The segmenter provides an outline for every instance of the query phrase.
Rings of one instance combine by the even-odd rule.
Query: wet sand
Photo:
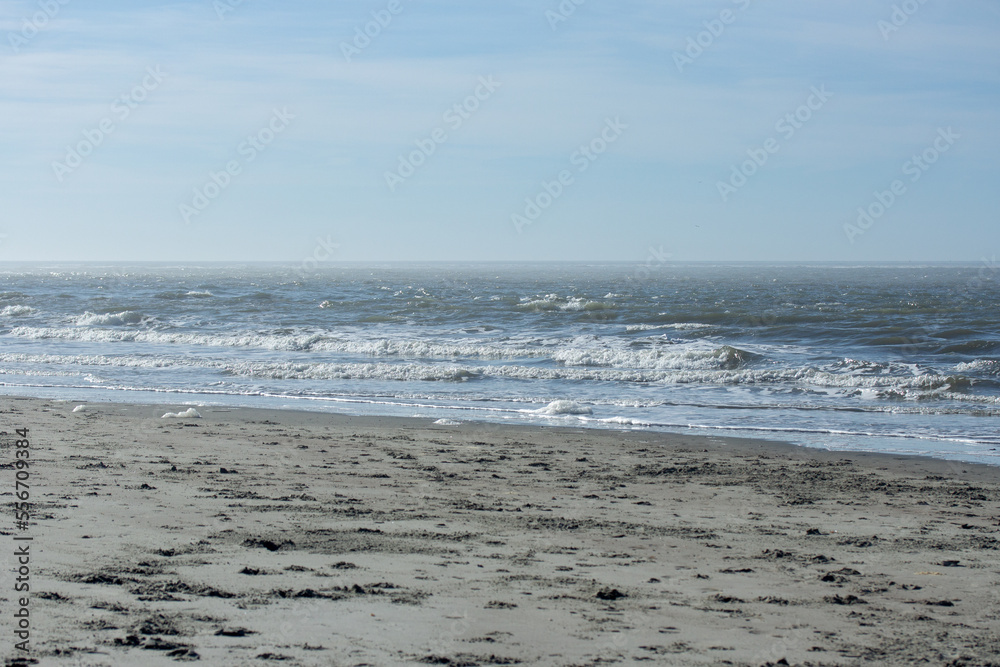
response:
[[[287,411],[197,407],[200,417],[161,417],[188,405],[139,406],[96,404],[74,413],[75,403],[1,397],[4,465],[0,480],[6,517],[0,525],[6,558],[1,593],[0,647],[5,660],[14,656],[14,535],[31,539],[31,657],[49,665],[173,664],[180,660],[216,665],[511,665],[665,664],[670,665],[1000,665],[1000,468],[911,457],[820,451],[771,442],[663,434],[474,424],[436,425],[428,419],[362,418]],[[13,527],[13,429],[30,428],[32,524],[24,533]]]

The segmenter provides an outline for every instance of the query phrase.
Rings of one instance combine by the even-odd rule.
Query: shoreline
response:
[[[1000,458],[994,463],[939,457],[926,454],[903,452],[896,453],[863,450],[829,449],[786,441],[776,431],[773,438],[767,435],[724,435],[729,431],[718,429],[718,436],[692,426],[687,433],[681,427],[674,430],[659,430],[653,427],[637,426],[629,428],[601,423],[589,426],[558,425],[539,423],[525,423],[499,422],[461,417],[456,418],[463,427],[479,426],[487,428],[563,429],[613,434],[635,433],[652,437],[663,436],[669,439],[679,437],[702,438],[709,442],[718,441],[754,443],[770,443],[795,450],[801,449],[810,452],[825,452],[848,457],[866,455],[894,458],[899,457],[942,462],[947,472],[953,474],[958,470],[979,467],[994,471],[1000,468]],[[327,410],[312,410],[299,407],[255,407],[221,402],[208,404],[196,400],[210,395],[192,394],[190,399],[177,402],[162,401],[136,402],[105,400],[90,402],[83,400],[16,395],[0,393],[0,400],[33,400],[94,406],[123,406],[131,409],[148,408],[169,411],[183,410],[192,407],[208,410],[240,410],[311,415],[324,415],[334,418],[366,420],[412,420],[414,426],[425,425],[435,421],[435,417],[365,414],[348,414]],[[330,408],[337,403],[321,403]]]
[[[333,420],[346,427],[353,421],[357,427],[376,426],[391,428],[418,428],[431,427],[462,431],[480,429],[485,431],[509,430],[523,437],[536,430],[560,432],[576,435],[598,433],[613,437],[661,440],[663,444],[682,438],[703,442],[708,451],[725,452],[731,447],[791,456],[801,452],[804,457],[827,461],[844,459],[869,462],[873,465],[882,462],[911,460],[929,474],[973,475],[972,479],[991,481],[1000,480],[1000,464],[961,461],[918,454],[825,449],[764,437],[709,435],[702,433],[683,433],[640,428],[636,429],[480,421],[474,419],[462,420],[458,426],[434,424],[435,418],[429,417],[382,415],[350,415],[341,413],[297,408],[246,407],[233,405],[194,405],[195,401],[153,403],[103,402],[91,403],[61,399],[49,399],[20,396],[3,396],[14,400],[45,401],[60,404],[83,405],[108,413],[111,406],[121,407],[146,419],[162,418],[162,413],[182,411],[192,407],[204,414],[240,411],[261,419],[289,413],[306,422],[315,417],[317,421]]]
[[[823,450],[767,440],[479,422],[438,426],[423,418],[358,416],[261,408],[198,407],[199,418],[162,418],[190,405],[97,403],[75,414],[73,402],[2,396],[0,418],[7,469],[13,428],[28,427],[33,443],[33,520],[32,657],[66,665],[169,664],[182,659],[224,665],[280,660],[281,664],[527,664],[584,665],[640,661],[677,665],[800,663],[835,665],[878,663],[983,664],[1000,650],[1000,484],[995,466],[904,455]],[[10,638],[13,581],[2,582],[3,634]]]

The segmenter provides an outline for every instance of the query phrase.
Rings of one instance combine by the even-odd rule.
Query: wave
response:
[[[516,360],[546,358],[566,366],[598,367],[647,370],[690,369],[734,369],[746,366],[763,359],[760,354],[726,345],[718,347],[677,345],[659,346],[640,350],[611,347],[581,347],[575,338],[572,343],[544,344],[513,341],[507,344],[472,342],[436,342],[408,339],[342,339],[319,333],[263,333],[245,332],[211,334],[139,329],[115,329],[16,327],[9,332],[12,336],[42,340],[53,339],[108,343],[135,343],[172,344],[196,347],[219,347],[254,348],[277,351],[338,353],[372,357],[390,357],[423,359]],[[112,318],[107,316],[101,321],[111,323]]]
[[[0,353],[0,363],[13,364],[38,365],[102,366],[109,367],[138,368],[165,368],[177,366],[194,366],[195,364],[188,363],[163,357],[126,356],[84,355],[63,355]]]
[[[561,297],[556,294],[548,294],[541,298],[535,298],[523,297],[517,306],[519,309],[537,312],[561,311],[565,312],[609,310],[615,308],[616,304],[590,300],[579,297]]]
[[[570,400],[554,400],[544,407],[536,410],[528,411],[533,414],[550,416],[569,415],[581,415],[592,414],[592,409]]]
[[[190,290],[179,289],[175,290],[170,290],[159,292],[153,295],[153,298],[164,300],[182,300],[190,298],[211,298],[215,295],[208,290]]]
[[[956,437],[943,434],[921,434],[889,431],[883,432],[821,428],[708,424],[661,422],[616,416],[607,418],[588,420],[593,422],[650,428],[691,429],[701,429],[709,431],[776,433],[847,436],[890,438],[904,440],[923,440],[978,445],[994,445],[993,440],[976,437]]]
[[[34,368],[30,369],[12,369],[0,367],[0,375],[6,376],[31,377],[81,377],[87,374],[83,370],[70,372],[62,371],[57,371]]]
[[[972,340],[945,346],[939,349],[937,353],[947,354],[947,353],[970,354],[975,354],[985,352],[993,352],[1000,348],[1000,344],[996,341],[986,340]]]
[[[626,350],[614,348],[566,348],[557,350],[551,353],[551,359],[567,366],[626,368],[649,370],[708,369],[736,369],[760,360],[762,356],[752,352],[726,345],[717,348],[689,347],[674,349],[658,347],[646,350]]]
[[[849,358],[845,358],[829,366],[834,370],[847,372],[847,374],[866,375],[919,375],[919,365],[911,363],[889,361],[883,362]]]
[[[240,332],[229,334],[188,333],[176,331],[160,331],[148,329],[112,329],[41,327],[15,327],[10,330],[10,335],[23,338],[42,340],[65,340],[104,343],[137,343],[172,344],[196,347],[243,347],[282,351],[305,351],[310,349],[314,343],[325,338],[319,334],[286,335],[278,334],[269,335],[250,332]],[[109,316],[94,316],[99,319],[104,317],[109,324],[113,318]]]
[[[230,376],[276,380],[357,380],[465,382],[491,378],[523,380],[558,380],[678,385],[770,387],[777,390],[815,389],[819,390],[836,389],[841,395],[865,400],[872,399],[911,400],[945,399],[986,404],[1000,404],[1000,397],[961,392],[977,383],[974,379],[959,374],[945,375],[928,373],[899,376],[837,373],[810,367],[786,368],[732,368],[618,369],[595,367],[552,367],[514,364],[474,365],[457,363],[365,362],[344,363],[324,362],[237,361],[205,358],[165,358],[161,356],[49,355],[0,353],[0,363],[36,366],[60,365],[90,367],[161,368],[175,367],[199,368]],[[735,351],[708,358],[728,360],[740,356]]]
[[[76,325],[82,327],[102,325],[122,326],[142,324],[153,320],[139,312],[127,310],[122,312],[114,313],[98,314],[88,311],[76,319]]]
[[[0,312],[0,317],[16,317],[30,315],[38,311],[34,308],[22,305],[7,305]]]
[[[1000,360],[987,358],[985,359],[976,359],[970,362],[963,362],[956,365],[955,370],[961,373],[972,371],[973,372],[979,372],[996,376],[1000,375]]]
[[[936,332],[932,335],[937,338],[946,339],[961,338],[979,334],[980,332],[974,329],[966,328],[955,328]]]
[[[257,362],[241,362],[221,366],[227,374],[254,378],[292,380],[350,380],[439,381],[462,382],[492,378],[524,380],[558,380],[713,386],[763,386],[778,390],[792,391],[806,389],[835,390],[842,396],[863,400],[878,399],[914,401],[943,400],[990,405],[1000,405],[1000,397],[965,393],[955,390],[969,386],[970,380],[960,376],[921,375],[902,378],[842,375],[825,372],[812,368],[762,370],[705,370],[649,371],[541,367],[516,365],[471,366],[405,363],[361,363],[347,364],[325,363],[304,364]]]
[[[685,330],[698,330],[702,329],[713,328],[713,325],[709,324],[693,322],[679,322],[667,324],[644,324],[630,325],[626,326],[626,333],[634,333],[664,329]]]
[[[465,382],[481,376],[477,369],[453,366],[417,364],[363,363],[322,363],[306,364],[254,362],[218,363],[217,368],[227,375],[279,380],[365,380]]]

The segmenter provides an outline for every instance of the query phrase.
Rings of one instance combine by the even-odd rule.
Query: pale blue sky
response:
[[[617,260],[643,262],[660,247],[676,260],[977,260],[1000,252],[1000,166],[1000,4],[992,0],[843,0],[585,1],[564,21],[553,20],[559,1],[376,0],[331,2],[199,0],[177,2],[54,0],[0,1],[0,196],[0,260],[299,260],[319,253],[317,237],[339,243],[333,260]],[[896,180],[902,194],[866,229],[844,230]],[[342,47],[389,5],[399,10],[367,45],[345,57]],[[386,179],[420,141],[435,148],[406,179]],[[767,161],[723,199],[719,184],[751,156]],[[102,125],[114,129],[77,162],[67,148],[93,145]],[[280,130],[260,151],[244,141],[270,127]],[[677,59],[699,35],[704,48],[680,68]],[[797,111],[804,120],[792,133],[776,121]],[[529,224],[514,225],[534,213],[525,198],[549,205]],[[891,32],[894,3],[913,12]],[[922,169],[906,162],[926,150],[936,161]],[[448,112],[478,91],[467,113]],[[594,161],[575,151],[594,140]],[[814,88],[831,96],[809,98]]]

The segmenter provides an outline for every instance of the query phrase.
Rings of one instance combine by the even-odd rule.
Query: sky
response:
[[[0,262],[21,261],[635,261],[981,261],[1000,252],[1000,87],[1000,4],[994,0],[697,0],[506,0],[500,3],[445,0],[282,1],[0,0]]]

